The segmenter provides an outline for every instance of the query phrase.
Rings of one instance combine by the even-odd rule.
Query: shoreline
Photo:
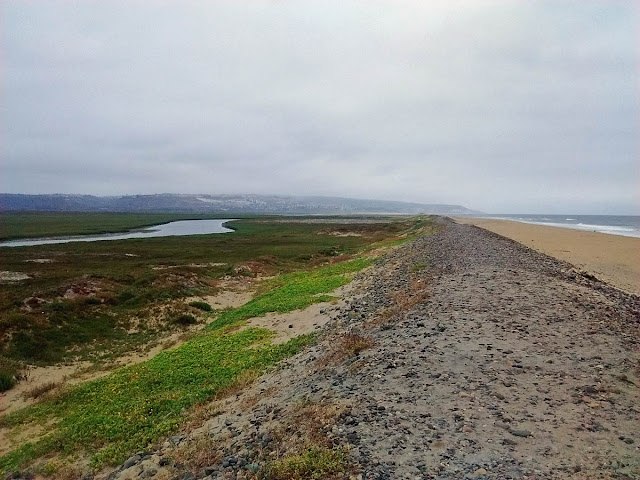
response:
[[[640,238],[640,227],[636,227],[631,224],[635,221],[637,216],[631,215],[613,216],[585,215],[561,215],[539,216],[544,218],[533,218],[538,216],[520,215],[488,215],[486,216],[462,216],[458,218],[465,218],[483,220],[504,220],[533,225],[563,228],[573,230],[585,232],[594,232],[636,238]],[[616,221],[608,222],[607,217],[614,219],[618,219],[624,217],[629,218],[629,224],[616,224]],[[580,222],[578,223],[568,223],[562,222],[562,219]]]
[[[580,269],[617,288],[636,295],[640,295],[640,238],[552,226],[520,222],[515,220],[462,217],[452,217],[457,223],[473,225],[513,240],[535,250],[571,264]]]

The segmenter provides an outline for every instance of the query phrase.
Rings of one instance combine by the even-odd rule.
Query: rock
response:
[[[157,469],[153,468],[149,468],[149,469],[144,470],[140,473],[139,477],[142,478],[149,478],[155,476],[157,473]]]
[[[483,468],[479,468],[473,473],[474,477],[483,477],[487,475],[487,470]]]
[[[215,473],[219,471],[219,466],[213,465],[214,466],[209,466],[204,468],[203,470],[206,476],[211,476]]]
[[[124,462],[123,467],[123,469],[127,469],[133,466],[139,462],[141,458],[140,455],[134,455]]]
[[[528,437],[533,435],[530,431],[523,429],[509,429],[508,432],[515,436],[524,438]]]

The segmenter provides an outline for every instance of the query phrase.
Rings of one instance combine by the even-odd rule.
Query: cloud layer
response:
[[[12,193],[67,193],[118,194],[173,192],[184,193],[274,193],[332,195],[424,202],[457,203],[490,212],[593,213],[637,213],[640,148],[640,94],[638,89],[640,8],[634,1],[449,1],[445,2],[391,1],[140,1],[78,2],[13,0],[1,3],[2,87],[1,191]]]

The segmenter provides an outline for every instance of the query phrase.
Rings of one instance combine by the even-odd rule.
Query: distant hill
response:
[[[354,199],[334,197],[314,197],[246,194],[240,195],[210,195],[170,194],[115,196],[103,197],[86,195],[48,194],[40,195],[0,194],[0,211],[31,211],[128,212],[179,212],[273,214],[443,214],[451,215],[480,213],[458,205],[410,203],[393,201]]]

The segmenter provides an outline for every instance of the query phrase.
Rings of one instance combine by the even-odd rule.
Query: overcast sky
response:
[[[267,1],[54,1],[1,0],[0,190],[6,193],[85,193],[101,195],[149,193],[268,193],[322,195],[458,204],[492,213],[640,213],[640,1],[480,1],[271,0]]]

